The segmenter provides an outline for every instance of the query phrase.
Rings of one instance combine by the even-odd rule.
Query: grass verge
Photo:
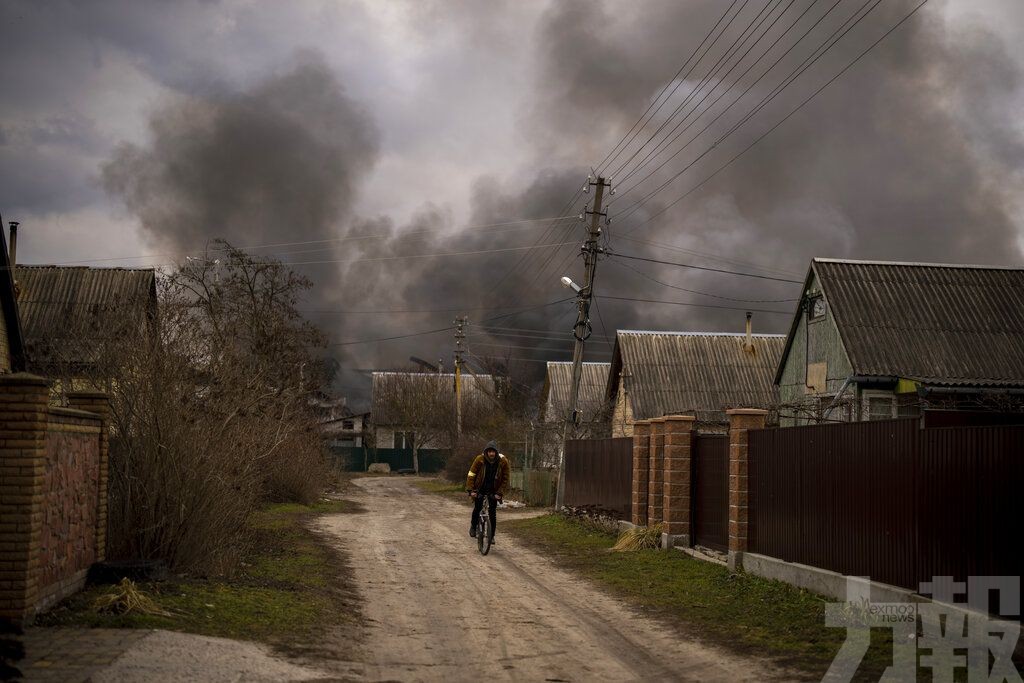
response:
[[[759,654],[820,680],[845,638],[845,630],[825,627],[825,598],[786,584],[746,574],[734,574],[721,565],[692,558],[679,551],[646,550],[626,553],[610,552],[616,537],[560,515],[547,516],[509,521],[503,528],[520,540],[646,612],[674,623],[689,635],[746,654]],[[872,633],[872,645],[859,671],[868,680],[876,680],[891,660],[891,641],[884,632]]]
[[[255,542],[234,577],[213,579],[181,578],[159,582],[144,582],[137,585],[171,616],[130,613],[122,615],[97,612],[92,605],[98,597],[112,590],[112,586],[91,586],[36,619],[36,624],[42,626],[79,626],[117,628],[156,628],[214,636],[263,641],[286,650],[300,651],[315,636],[322,641],[327,628],[355,637],[360,622],[356,595],[348,588],[347,569],[343,558],[304,524],[314,515],[352,511],[349,503],[337,500],[325,500],[313,505],[283,504],[271,505],[256,515],[252,521]]]
[[[466,493],[466,490],[463,484],[450,482],[446,480],[438,478],[439,479],[420,479],[416,481],[414,485],[421,490],[425,492],[440,495],[465,505],[472,505],[472,501]]]

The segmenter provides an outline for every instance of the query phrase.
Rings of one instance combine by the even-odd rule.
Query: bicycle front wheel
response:
[[[482,518],[479,525],[478,532],[478,546],[479,552],[483,555],[487,555],[490,549],[490,519]]]

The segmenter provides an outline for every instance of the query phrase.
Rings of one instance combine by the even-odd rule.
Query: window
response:
[[[342,423],[342,428],[345,430],[354,430],[355,426],[353,420],[344,420]]]
[[[848,400],[840,399],[837,400],[835,396],[818,396],[817,413],[819,422],[848,422],[851,418],[851,407]]]
[[[819,295],[811,299],[809,304],[808,311],[809,319],[813,321],[822,319],[825,317],[827,308],[824,297]]]
[[[394,439],[394,448],[399,449],[412,449],[414,445],[414,432],[395,432]]]
[[[890,396],[872,396],[867,398],[867,420],[881,420],[889,419],[893,418],[894,399]]]

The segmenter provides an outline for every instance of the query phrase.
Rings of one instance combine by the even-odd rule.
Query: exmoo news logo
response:
[[[930,601],[876,602],[871,599],[870,582],[862,578],[848,578],[846,601],[826,605],[826,626],[847,629],[846,640],[822,680],[839,683],[852,680],[870,646],[871,629],[889,629],[892,633],[892,663],[883,674],[881,681],[916,681],[918,668],[930,670],[933,682],[962,680],[965,671],[968,683],[1007,681],[1022,682],[1021,674],[1012,659],[1020,634],[1020,577],[970,577],[966,583],[940,576],[919,585],[919,594],[932,597]],[[998,606],[999,619],[988,614],[992,606]]]

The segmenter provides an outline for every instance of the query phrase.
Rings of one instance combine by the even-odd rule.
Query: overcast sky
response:
[[[0,110],[0,208],[4,219],[21,221],[20,262],[53,263],[150,255],[93,265],[169,264],[220,236],[242,246],[388,234],[388,239],[353,240],[256,250],[292,260],[318,283],[307,308],[337,343],[446,327],[453,312],[354,314],[339,311],[465,309],[472,320],[564,297],[558,275],[580,276],[572,245],[523,251],[519,247],[580,241],[583,229],[567,221],[548,233],[546,222],[466,230],[470,226],[554,216],[668,82],[681,87],[634,144],[644,142],[693,88],[708,109],[664,155],[618,185],[611,211],[621,210],[688,167],[634,214],[610,225],[609,245],[619,252],[799,279],[813,256],[1020,264],[1022,237],[1024,3],[1012,0],[933,0],[774,132],[681,202],[670,205],[770,128],[915,7],[918,1],[884,0],[806,72],[718,146],[711,146],[862,6],[861,0],[708,0],[300,1],[61,2],[0,0],[3,50]],[[744,307],[787,314],[756,313],[758,330],[784,332],[799,286],[621,260],[602,263],[597,295],[682,301],[708,308],[603,300],[598,328],[740,330]],[[413,355],[451,358],[448,334],[334,348],[348,368],[394,367]],[[501,320],[497,325],[564,332],[572,310],[560,304]],[[567,342],[478,337],[475,354],[569,358],[504,346],[568,346]],[[680,82],[671,79],[723,16],[723,36]],[[625,191],[705,126],[749,85],[750,93],[635,190]],[[338,263],[358,258],[497,249],[510,251],[439,258]],[[781,55],[779,65],[755,83],[757,76]]]

